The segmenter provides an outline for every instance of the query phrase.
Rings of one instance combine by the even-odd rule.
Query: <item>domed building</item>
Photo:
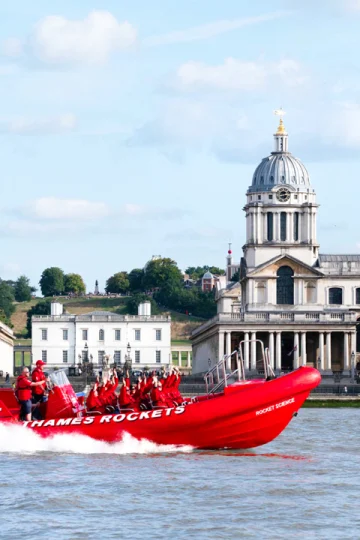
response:
[[[260,339],[269,350],[271,364],[275,370],[284,371],[303,365],[310,365],[329,372],[349,373],[360,349],[360,336],[356,322],[360,317],[360,255],[320,255],[316,235],[318,206],[308,171],[302,162],[289,152],[288,135],[282,119],[274,136],[274,151],[262,160],[255,170],[251,184],[247,190],[244,209],[246,222],[246,238],[240,263],[233,263],[232,249],[229,249],[226,262],[226,276],[220,277],[216,285],[217,315],[193,332],[193,372],[206,371],[222,357],[229,354],[242,343],[245,366],[246,370],[255,371],[260,344],[255,341]],[[232,276],[239,271],[239,281],[232,281]]]

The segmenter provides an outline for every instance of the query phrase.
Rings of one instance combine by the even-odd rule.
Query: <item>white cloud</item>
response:
[[[360,11],[360,0],[344,0],[346,1],[342,0],[341,3],[342,6],[348,11],[352,12],[356,12]]]
[[[2,53],[6,56],[16,58],[22,55],[23,51],[23,46],[22,41],[16,38],[7,38],[2,44]]]
[[[330,140],[335,141],[335,139],[340,146],[360,148],[360,106],[358,103],[348,102],[344,102],[334,107],[334,112],[329,123],[326,135]]]
[[[0,121],[0,132],[4,132],[19,135],[36,135],[59,134],[73,131],[76,127],[77,123],[76,117],[72,114],[68,113],[56,117],[39,119],[31,119],[23,117],[19,117],[9,120]]]
[[[102,202],[94,202],[86,200],[76,199],[61,199],[53,197],[44,197],[36,200],[24,207],[22,211],[24,215],[40,220],[54,220],[77,221],[91,221],[109,216],[111,212],[108,206]]]
[[[147,38],[143,41],[144,45],[149,46],[165,45],[175,43],[181,43],[207,39],[238,29],[251,25],[276,19],[289,15],[290,12],[286,11],[280,11],[255,17],[251,17],[228,20],[221,20],[180,31],[176,31],[161,35]]]
[[[40,20],[35,26],[32,33],[24,43],[15,38],[8,38],[2,45],[3,53],[12,57],[20,56],[24,50],[29,54],[35,56],[39,61],[53,65],[90,64],[102,64],[107,61],[111,53],[131,47],[136,43],[137,37],[136,29],[127,21],[119,22],[109,11],[92,11],[83,20],[71,20],[61,16],[48,16]]]
[[[290,87],[299,86],[303,84],[307,79],[299,63],[291,59],[284,59],[276,63],[254,62],[250,62],[239,60],[231,57],[224,60],[223,64],[217,65],[208,65],[203,63],[190,61],[180,66],[176,73],[175,80],[175,84],[179,89],[186,90],[208,89],[238,91],[249,91],[262,88],[273,78]]]

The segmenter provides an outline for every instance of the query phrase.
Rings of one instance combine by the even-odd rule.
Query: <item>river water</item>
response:
[[[81,540],[125,538],[130,539],[236,539],[245,538],[268,539],[360,539],[359,497],[360,493],[360,409],[304,409],[274,442],[252,451],[195,451],[190,448],[160,447],[146,441],[139,442],[128,437],[114,447],[81,437],[61,436],[51,441],[43,440],[19,427],[0,427],[0,539],[77,539]]]

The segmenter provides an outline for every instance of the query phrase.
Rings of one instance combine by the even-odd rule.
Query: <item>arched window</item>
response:
[[[272,212],[268,212],[267,215],[267,240],[269,241],[273,241],[273,214]]]
[[[284,305],[294,305],[294,281],[293,277],[294,273],[291,267],[283,266],[278,269],[277,274],[277,304]]]
[[[264,184],[264,176],[261,176],[260,180],[260,184]]]
[[[99,341],[104,341],[104,331],[105,330],[101,329],[99,331]]]
[[[342,288],[336,287],[334,287],[329,289],[329,304],[338,305],[342,305],[343,303],[343,298],[342,300],[343,293]]]
[[[287,223],[287,216],[286,212],[281,212],[280,217],[280,235],[281,241],[286,241],[287,237],[286,231]]]
[[[360,288],[357,288],[356,291],[356,304],[360,304]]]
[[[272,175],[270,178],[270,183],[274,183],[274,178]]]

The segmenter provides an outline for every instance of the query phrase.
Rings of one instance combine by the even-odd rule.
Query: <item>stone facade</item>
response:
[[[13,331],[9,327],[4,324],[0,322],[0,371],[2,371],[4,377],[7,371],[12,377],[13,373],[13,350],[14,338]]]
[[[360,255],[320,255],[316,235],[317,205],[315,190],[311,187],[309,175],[303,164],[288,151],[288,136],[281,121],[275,136],[275,151],[268,157],[263,159],[253,176],[252,185],[248,188],[244,210],[246,217],[246,241],[243,247],[243,257],[238,265],[233,265],[231,249],[228,253],[226,275],[218,280],[216,294],[218,314],[193,332],[193,372],[205,371],[225,354],[229,354],[241,343],[246,369],[254,372],[261,345],[254,340],[261,340],[269,350],[271,364],[275,370],[289,370],[302,365],[311,365],[327,371],[349,371],[360,349],[360,342],[357,322],[360,317]],[[240,282],[233,283],[230,279],[238,269],[240,273]]]

